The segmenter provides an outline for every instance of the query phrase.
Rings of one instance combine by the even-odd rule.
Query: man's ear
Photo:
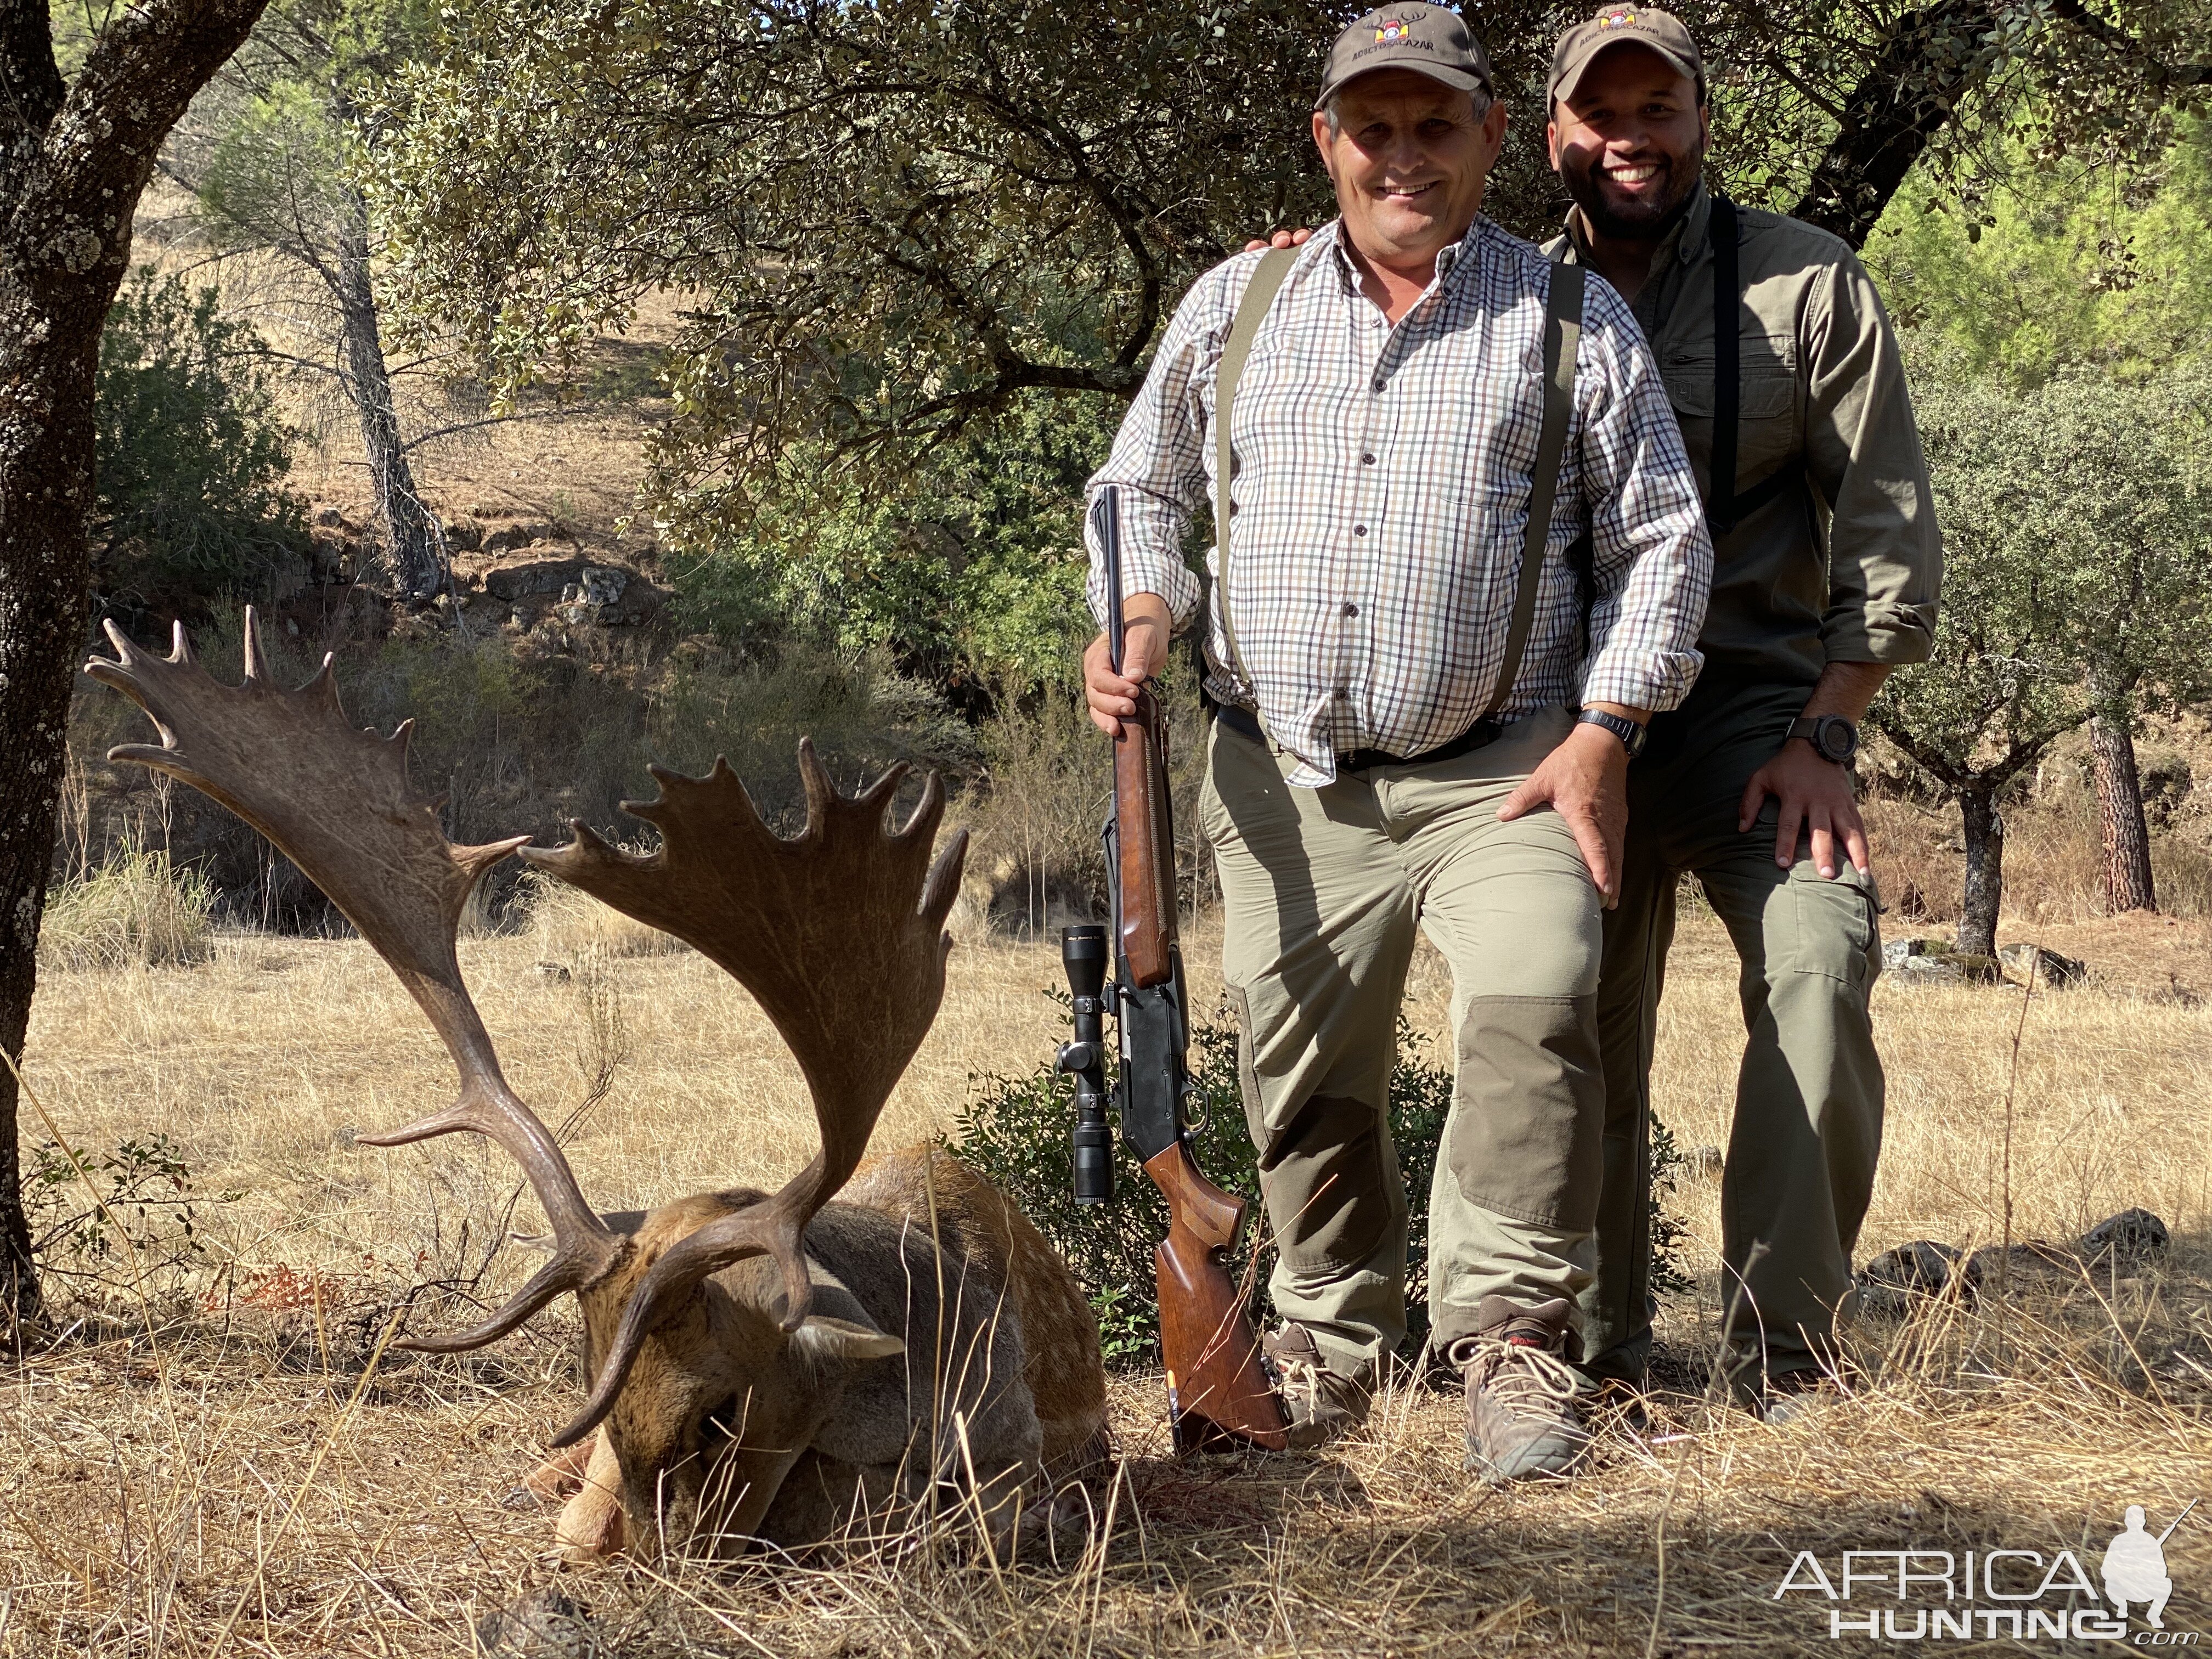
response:
[[[823,1316],[810,1316],[789,1338],[793,1352],[809,1364],[820,1368],[853,1366],[903,1354],[907,1349],[902,1339],[871,1327]]]
[[[1555,173],[1560,170],[1560,149],[1558,122],[1553,118],[1547,120],[1546,130],[1547,149],[1550,165]]]
[[[1311,119],[1311,131],[1313,140],[1322,161],[1325,169],[1334,182],[1334,168],[1332,149],[1326,112],[1314,111]]]

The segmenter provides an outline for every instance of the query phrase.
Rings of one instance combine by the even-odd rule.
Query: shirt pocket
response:
[[[1797,453],[1799,447],[1797,378],[1795,368],[1795,341],[1784,337],[1746,337],[1740,346],[1737,468],[1741,488],[1753,485]],[[1716,360],[1709,345],[1669,351],[1661,364],[1661,376],[1693,456],[1710,467],[1717,404]]]

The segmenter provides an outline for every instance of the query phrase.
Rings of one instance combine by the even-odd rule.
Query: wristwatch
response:
[[[1595,709],[1585,709],[1579,714],[1578,722],[1598,726],[1615,735],[1622,743],[1627,752],[1628,758],[1632,761],[1640,754],[1647,737],[1647,726],[1626,718]]]
[[[1827,714],[1796,719],[1789,728],[1788,738],[1807,739],[1821,757],[1841,765],[1849,765],[1859,748],[1859,737],[1855,725],[1839,715]]]

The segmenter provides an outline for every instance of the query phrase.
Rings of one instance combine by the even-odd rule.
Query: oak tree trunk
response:
[[[444,572],[435,532],[418,494],[399,430],[392,389],[383,350],[372,279],[367,203],[357,191],[348,195],[345,222],[337,238],[336,271],[348,391],[356,409],[369,471],[377,519],[383,534],[387,567],[400,597],[428,597],[443,586]]]
[[[2094,777],[2099,811],[2102,896],[2107,914],[2157,908],[2146,817],[2131,731],[2132,700],[2128,690],[2105,673],[2093,672],[2090,679],[2091,701],[2096,711],[2090,723]]]
[[[51,18],[45,0],[0,0],[0,1047],[20,1058],[35,986],[36,951],[65,756],[67,717],[74,668],[84,645],[88,559],[85,524],[94,488],[95,373],[100,332],[129,260],[133,216],[163,139],[198,90],[245,38],[265,0],[155,0],[109,14],[72,88],[63,82],[53,56]],[[21,1188],[17,1085],[13,1072],[0,1066],[0,1340],[15,1340],[40,1311]]]
[[[1962,912],[1956,943],[1960,952],[1984,956],[1996,955],[1996,934],[2002,900],[2004,825],[1990,786],[1971,786],[1960,793],[1966,865]]]

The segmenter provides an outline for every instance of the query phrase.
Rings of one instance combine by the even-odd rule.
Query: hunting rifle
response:
[[[1063,959],[1073,998],[1075,1038],[1058,1051],[1057,1067],[1074,1075],[1077,1121],[1073,1134],[1074,1200],[1087,1207],[1113,1198],[1112,1133],[1106,1118],[1105,1015],[1115,1016],[1120,1048],[1114,1088],[1123,1135],[1169,1204],[1170,1231],[1155,1252],[1160,1325],[1174,1446],[1178,1452],[1215,1449],[1237,1440],[1281,1449],[1288,1432],[1279,1401],[1262,1364],[1257,1336],[1230,1267],[1249,1204],[1207,1180],[1194,1158],[1186,1115],[1188,1024],[1176,924],[1175,846],[1166,763],[1165,719],[1150,687],[1140,687],[1115,740],[1115,806],[1103,831],[1112,921],[1114,981],[1107,981],[1109,929],[1092,925],[1063,930]],[[1092,513],[1108,577],[1108,645],[1115,672],[1122,672],[1123,625],[1117,490],[1105,486]]]

